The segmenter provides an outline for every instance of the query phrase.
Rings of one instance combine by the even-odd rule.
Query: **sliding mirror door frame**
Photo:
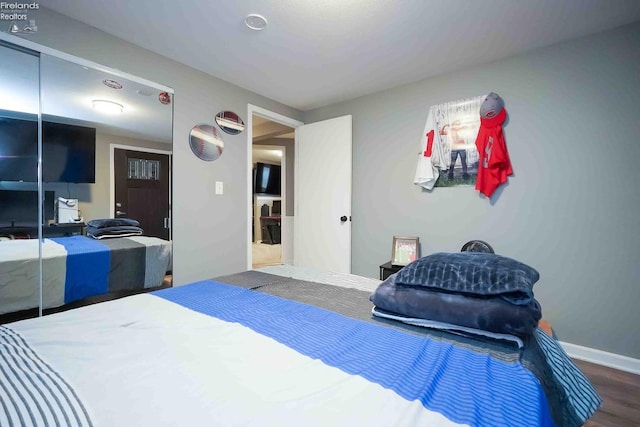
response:
[[[171,157],[173,150],[173,89],[169,87],[62,52],[4,33],[0,33],[0,42],[6,43],[19,49],[26,49],[36,54],[39,59],[38,115],[39,163],[37,185],[39,198],[37,235],[38,233],[39,293],[38,315],[43,315],[43,309],[52,308],[55,312],[55,307],[69,302],[67,296],[51,298],[46,292],[54,281],[60,287],[59,279],[51,278],[56,274],[56,269],[48,266],[47,255],[43,253],[43,245],[45,251],[49,250],[48,245],[60,237],[70,235],[86,235],[86,226],[76,228],[77,224],[61,224],[66,227],[59,227],[60,209],[59,197],[81,205],[84,197],[86,203],[93,202],[94,196],[90,191],[83,188],[96,184],[74,184],[72,179],[46,182],[46,173],[43,181],[42,170],[57,162],[53,161],[43,165],[47,160],[47,149],[43,155],[42,138],[47,139],[48,123],[52,121],[60,125],[95,127],[96,144],[105,144],[101,148],[97,148],[95,156],[102,156],[96,161],[95,179],[102,178],[100,194],[104,196],[104,200],[95,207],[95,203],[86,209],[88,214],[83,218],[75,218],[79,222],[85,223],[91,219],[107,219],[114,216],[112,171],[105,169],[113,167],[109,157],[112,146],[121,144],[130,145],[138,145],[151,152],[158,150],[169,154],[169,167],[162,172],[168,173],[169,181],[168,187],[169,203],[171,203],[172,180],[171,171]],[[136,92],[138,97],[135,101],[141,105],[130,105],[130,112],[142,111],[141,104],[152,99],[165,110],[163,117],[167,117],[168,122],[161,126],[165,133],[161,140],[154,136],[147,136],[130,132],[128,128],[118,129],[107,123],[98,122],[95,126],[91,119],[62,113],[56,109],[68,98],[73,98],[74,94],[66,92],[61,95],[57,88],[48,83],[53,80],[50,74],[46,74],[47,70],[57,70],[56,65],[75,66],[76,70],[84,70],[88,73],[95,73],[94,78],[100,78],[99,85],[103,90],[111,81],[124,83],[127,88]],[[169,229],[168,243],[161,248],[149,249],[148,239],[153,237],[135,235],[128,237],[131,245],[145,246],[147,253],[146,259],[157,257],[160,252],[169,259],[167,273],[171,274],[172,258],[171,243],[172,239],[171,226],[171,204],[164,223]],[[43,214],[43,200],[47,200],[47,206],[51,201],[44,197],[55,189],[55,197],[54,203],[56,208],[55,221]],[[144,264],[141,270],[137,269],[138,275],[144,282],[144,288],[150,288],[152,283],[156,283],[159,277],[149,278],[148,264]],[[88,240],[89,245],[101,244],[109,246],[111,250],[125,239],[114,238],[102,240]],[[170,285],[163,273],[160,279],[163,286]],[[123,291],[116,286],[113,290],[110,284],[106,291]],[[133,178],[140,179],[155,175],[151,173]],[[137,251],[138,257],[145,258],[144,251]],[[132,274],[122,272],[120,277],[126,277]],[[64,71],[55,74],[68,74]],[[63,288],[68,285],[62,282]],[[129,251],[129,259],[133,252]],[[147,128],[157,127],[146,125]],[[68,222],[74,222],[72,217]],[[144,270],[147,266],[146,277]],[[43,67],[43,60],[47,63]],[[69,281],[68,274],[65,280]],[[155,276],[159,276],[156,271]]]
[[[0,40],[0,80],[0,182],[0,318],[7,321],[14,320],[12,314],[28,306],[39,315],[42,311],[42,234],[39,225],[43,219],[43,189],[40,182],[41,141],[40,136],[41,119],[39,97],[40,52]]]

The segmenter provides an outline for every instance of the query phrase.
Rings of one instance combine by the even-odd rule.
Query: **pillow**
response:
[[[111,227],[124,226],[138,226],[140,225],[138,221],[133,219],[127,218],[109,218],[107,219],[97,219],[91,220],[86,224],[90,227],[99,228]]]
[[[424,319],[441,323],[497,333],[518,336],[532,335],[541,317],[541,307],[534,298],[529,305],[513,305],[500,298],[493,298],[477,297],[455,293],[436,292],[432,288],[411,286],[400,286],[396,284],[398,274],[392,275],[380,284],[370,299],[376,307],[397,315],[415,319]]]
[[[533,298],[533,286],[539,279],[539,274],[537,270],[519,261],[496,254],[471,252],[461,252],[457,253],[436,253],[419,259],[409,264],[397,273],[396,285],[405,286],[422,286],[443,291],[487,297],[499,297],[513,304],[520,305],[528,305]]]

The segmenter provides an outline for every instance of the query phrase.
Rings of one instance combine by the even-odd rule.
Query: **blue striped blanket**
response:
[[[369,301],[370,290],[376,288],[376,284],[361,290],[355,289],[351,282],[335,279],[329,280],[303,275],[304,279],[283,276],[299,275],[298,271],[284,271],[275,270],[271,274],[255,271],[239,273],[214,279],[219,281],[321,307],[337,312],[349,317],[400,330],[428,339],[450,344],[457,349],[465,349],[510,365],[518,364],[535,376],[548,401],[552,417],[557,426],[581,426],[600,406],[602,401],[587,379],[572,362],[555,339],[550,338],[539,329],[519,340],[521,348],[506,341],[480,337],[477,333],[469,334],[460,331],[460,327],[449,330],[439,328],[433,329],[371,315],[372,306]],[[307,281],[320,279],[323,283]],[[327,284],[335,282],[338,286]]]
[[[438,412],[455,422],[477,426],[554,426],[545,395],[536,377],[519,363],[507,363],[446,343],[436,341],[350,318],[318,307],[211,281],[204,281],[187,286],[157,291],[156,295],[199,312],[230,322],[239,323],[288,346],[305,355],[353,375],[358,375],[393,391],[407,400],[418,400],[427,409]]]

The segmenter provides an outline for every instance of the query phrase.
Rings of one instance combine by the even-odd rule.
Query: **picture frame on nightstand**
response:
[[[415,260],[419,257],[419,237],[395,236],[393,238],[391,264],[395,266],[404,266]]]

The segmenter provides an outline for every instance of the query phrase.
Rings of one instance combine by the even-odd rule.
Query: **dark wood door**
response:
[[[120,149],[114,149],[115,204],[114,208],[115,218],[124,217],[138,220],[144,231],[144,235],[157,237],[169,240],[170,234],[170,155],[135,151]]]

